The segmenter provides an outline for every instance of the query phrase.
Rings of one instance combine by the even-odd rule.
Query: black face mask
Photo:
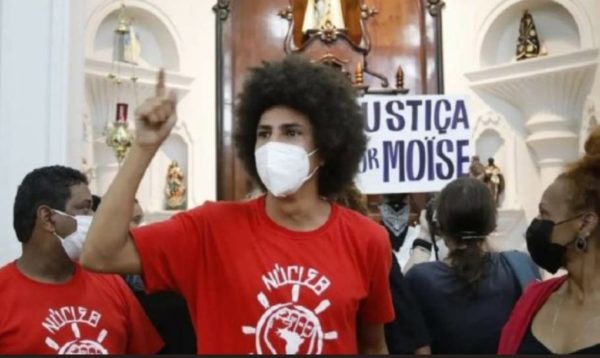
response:
[[[567,246],[575,240],[575,239],[565,245],[565,246],[551,242],[551,239],[554,227],[578,218],[582,215],[577,216],[557,223],[550,220],[539,219],[535,218],[528,227],[526,234],[527,247],[533,261],[540,267],[553,274],[557,272],[559,268],[563,266]]]

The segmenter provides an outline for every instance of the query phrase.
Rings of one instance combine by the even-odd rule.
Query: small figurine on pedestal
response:
[[[536,57],[545,54],[541,47],[536,28],[532,15],[526,10],[520,22],[519,35],[516,54],[517,61]]]
[[[484,181],[490,190],[495,201],[497,208],[499,205],[499,200],[500,196],[504,191],[505,187],[505,183],[503,175],[500,169],[495,164],[494,158],[488,158],[488,165],[485,169],[485,174]]]
[[[167,175],[167,180],[165,192],[166,200],[166,210],[178,210],[185,209],[186,199],[186,190],[183,173],[177,162],[178,161],[172,161],[168,168]]]
[[[118,25],[115,30],[116,40],[115,38],[114,60],[129,63],[137,66],[139,63],[141,51],[141,42],[133,26],[133,19],[128,17],[126,13],[126,6],[122,5],[119,14]]]
[[[141,50],[141,43],[139,38],[131,22],[130,21],[129,27],[129,31],[124,37],[124,42],[123,57],[123,61],[131,64],[138,65],[140,60]]]
[[[341,0],[308,0],[303,22],[302,31],[305,34],[309,34],[327,29],[344,30],[346,29],[342,7]]]
[[[480,161],[480,160],[479,156],[473,156],[472,159],[471,164],[469,168],[469,176],[475,178],[479,180],[484,181],[485,173],[485,167]]]

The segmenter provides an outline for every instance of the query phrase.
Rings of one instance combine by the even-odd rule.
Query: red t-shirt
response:
[[[324,354],[357,353],[357,318],[372,323],[387,323],[394,318],[388,279],[391,265],[391,248],[384,228],[367,218],[340,206],[333,205],[329,219],[322,227],[310,232],[293,232],[274,223],[264,212],[265,198],[239,203],[224,202],[210,203],[175,216],[167,221],[139,228],[132,232],[141,260],[147,291],[171,289],[180,292],[187,300],[196,331],[199,353],[269,354],[273,353]]]
[[[115,275],[105,275],[88,272],[76,265],[75,273],[69,282],[62,284],[48,284],[35,281],[22,274],[14,262],[0,268],[0,354],[148,354],[155,353],[163,346],[163,342],[133,295],[120,277]]]

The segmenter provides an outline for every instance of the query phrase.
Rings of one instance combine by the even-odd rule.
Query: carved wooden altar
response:
[[[392,95],[413,94],[430,94],[443,92],[443,80],[441,34],[441,10],[444,5],[442,0],[225,0],[219,0],[214,7],[216,16],[217,96],[217,191],[219,200],[241,199],[247,196],[252,184],[235,156],[232,139],[235,118],[234,105],[248,68],[258,65],[261,61],[277,59],[288,53],[299,53],[315,61],[327,63],[346,73],[360,94],[381,93]],[[417,195],[413,200],[420,206],[424,199]],[[322,15],[323,8],[329,9],[328,16],[313,18]],[[306,22],[306,16],[312,16]]]

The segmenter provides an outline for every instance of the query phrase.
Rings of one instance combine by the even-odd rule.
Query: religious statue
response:
[[[141,43],[132,24],[133,20],[127,17],[125,4],[124,6],[123,4],[119,13],[118,25],[115,31],[116,37],[115,58],[118,61],[129,63],[136,65],[139,63],[141,51]]]
[[[517,55],[516,59],[520,60],[537,57],[541,54],[540,42],[532,15],[526,10],[520,22],[519,35],[516,55]]]
[[[504,192],[505,184],[504,178],[502,173],[500,169],[496,166],[493,158],[488,158],[488,165],[485,169],[484,181],[490,190],[494,199],[496,206],[499,206],[499,201],[500,195]]]
[[[344,30],[346,29],[342,7],[341,0],[308,0],[303,22],[302,31],[303,34],[308,34],[328,29]]]
[[[480,161],[480,160],[479,156],[473,156],[472,159],[471,164],[469,168],[469,176],[477,179],[483,181],[485,176],[485,167]]]
[[[124,37],[124,41],[123,58],[124,62],[125,62],[137,65],[139,62],[141,51],[141,43],[133,26],[131,22],[129,24],[129,31]]]
[[[168,168],[167,173],[167,182],[165,191],[166,199],[166,210],[174,210],[185,209],[186,199],[186,189],[184,181],[184,176],[182,171],[177,162],[178,161],[172,161]]]

